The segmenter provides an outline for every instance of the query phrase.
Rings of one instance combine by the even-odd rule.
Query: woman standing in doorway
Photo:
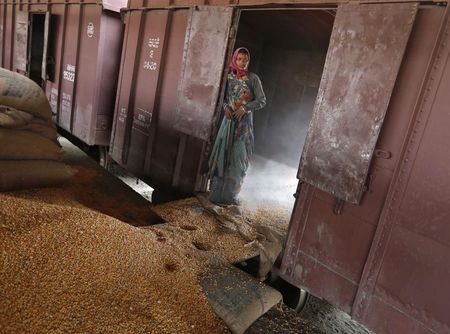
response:
[[[253,152],[254,142],[252,112],[263,108],[267,101],[259,77],[255,74],[248,71],[248,67],[250,60],[250,52],[245,48],[238,48],[234,53],[230,64],[226,91],[223,108],[225,115],[223,119],[214,144],[209,162],[209,167],[211,182],[209,199],[213,202],[220,205],[239,205],[238,197],[249,164],[249,159]]]

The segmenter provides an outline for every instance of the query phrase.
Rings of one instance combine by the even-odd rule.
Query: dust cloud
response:
[[[295,201],[294,194],[296,190],[298,182],[296,177],[297,169],[289,166],[263,157],[259,155],[253,155],[250,167],[247,172],[241,192],[239,197],[244,205],[257,208],[258,207],[276,206],[291,211]]]

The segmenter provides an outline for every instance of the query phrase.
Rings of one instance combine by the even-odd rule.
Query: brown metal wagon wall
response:
[[[449,49],[449,25],[447,9],[443,7],[422,7],[418,12],[389,105],[386,118],[376,145],[375,154],[371,162],[367,188],[359,205],[339,202],[335,197],[307,183],[301,184],[292,219],[282,266],[283,276],[294,284],[305,287],[313,293],[335,304],[378,333],[448,333],[450,324],[449,308],[450,290],[447,282],[450,277],[449,256],[449,224],[450,180],[448,134],[443,124],[448,124],[448,94],[450,73],[448,69]]]
[[[0,63],[2,67],[33,77],[30,71],[30,56],[32,49],[33,34],[32,25],[26,25],[35,18],[47,14],[45,43],[42,79],[42,85],[46,92],[53,110],[57,124],[89,145],[109,145],[120,60],[123,32],[123,25],[118,12],[121,6],[126,5],[126,1],[122,0],[105,1],[106,10],[99,1],[40,1],[0,1],[0,20],[2,48]]]
[[[115,118],[110,152],[113,158],[129,170],[157,187],[177,186],[176,174],[183,173],[180,188],[186,192],[193,191],[202,145],[201,141],[189,138],[183,144],[180,133],[173,129],[178,82],[181,67],[185,33],[189,14],[189,9],[172,10],[159,9],[146,11],[133,11],[125,13],[125,22],[126,26]]]
[[[179,117],[177,110],[178,89],[184,69],[186,47],[185,42],[189,40],[189,34],[196,24],[192,20],[192,9],[184,3],[181,7],[167,8],[168,2],[150,1],[131,1],[129,10],[124,12],[125,29],[124,44],[118,88],[118,94],[110,150],[112,158],[130,171],[158,189],[174,189],[179,192],[191,193],[195,190],[205,190],[206,182],[201,177],[200,169],[207,140],[181,132],[175,126]],[[222,30],[226,35],[219,35],[226,47],[228,31]],[[221,64],[215,71],[220,80],[223,68]],[[217,10],[210,18],[222,15],[222,10]],[[228,16],[232,9],[224,9],[223,14]],[[211,99],[210,94],[204,93],[203,97]],[[212,37],[205,33],[202,38],[207,39]],[[222,47],[221,45],[214,45],[209,48]],[[196,80],[197,76],[192,76],[191,80]],[[210,50],[202,51],[207,54]],[[197,50],[195,47],[188,50]]]

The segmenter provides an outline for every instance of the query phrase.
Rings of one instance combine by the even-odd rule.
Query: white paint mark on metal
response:
[[[148,53],[148,58],[144,59],[143,66],[144,69],[152,71],[156,71],[158,67],[158,63],[154,61],[153,60],[155,56],[155,50],[159,49],[161,39],[158,37],[150,37],[148,40],[147,45],[150,49]]]
[[[49,103],[50,101],[51,108],[53,113],[56,114],[57,112],[57,104],[59,93],[58,89],[54,88],[52,88],[50,94]]]
[[[95,28],[93,23],[91,22],[89,22],[87,26],[87,34],[88,38],[92,38],[94,36]]]
[[[325,225],[324,223],[320,223],[317,227],[318,238],[320,242],[321,239],[322,241],[322,236],[325,229]]]
[[[121,107],[118,116],[118,121],[122,123],[125,123],[125,121],[127,117],[127,109],[123,107]]]
[[[160,38],[158,37],[154,38],[149,38],[148,42],[148,46],[151,48],[159,49],[157,48],[159,48]]]
[[[71,94],[68,94],[64,92],[62,94],[61,108],[61,112],[64,113],[70,114],[72,109],[72,98]]]
[[[144,61],[144,63],[143,68],[147,70],[154,71],[157,69],[157,65],[158,65],[156,62],[152,61]]]
[[[74,82],[75,78],[75,65],[67,64],[66,66],[66,70],[63,71],[63,79],[72,82]]]

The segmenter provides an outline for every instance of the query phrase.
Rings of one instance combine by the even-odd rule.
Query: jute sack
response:
[[[25,125],[31,121],[34,117],[34,116],[26,112],[18,110],[5,106],[0,106],[0,127],[13,128]]]
[[[7,69],[0,68],[0,105],[8,106],[12,108],[24,111],[42,119],[50,120],[52,116],[51,108],[47,98],[43,90],[32,80],[20,74],[6,70]]]
[[[57,132],[56,127],[53,122],[49,121],[45,121],[41,119],[34,117],[30,122],[25,125],[14,128],[17,130],[29,131],[51,140],[59,146],[59,144],[57,141]]]
[[[56,186],[68,181],[75,173],[73,169],[60,162],[40,160],[5,160],[0,162],[0,191],[8,191],[33,188]]]
[[[44,160],[58,160],[60,155],[61,149],[55,142],[38,134],[28,131],[6,129],[0,128],[0,160],[17,160],[22,159],[29,160],[33,159]]]
[[[33,132],[41,135],[57,143],[57,132],[56,127],[52,120],[45,120],[35,117],[31,114],[4,106],[0,106],[0,128],[6,128],[20,130],[25,130]]]

